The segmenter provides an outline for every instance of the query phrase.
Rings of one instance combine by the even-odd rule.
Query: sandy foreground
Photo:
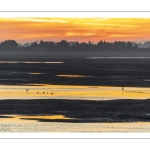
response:
[[[86,132],[90,133],[95,132],[93,133],[104,132],[118,132],[133,133],[150,132],[150,124],[149,122],[145,122],[123,123],[124,122],[120,123],[73,123],[55,122],[39,122],[32,120],[22,120],[17,118],[18,119],[6,119],[4,120],[0,119],[0,132],[16,132],[24,132],[22,133],[28,132],[32,133],[43,132],[47,132],[45,133],[52,132],[56,133],[60,132],[64,132],[68,133],[73,132],[79,132],[81,133]]]

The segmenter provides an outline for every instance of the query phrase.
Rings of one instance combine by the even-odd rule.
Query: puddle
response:
[[[146,81],[150,82],[150,80],[148,79],[143,80]]]
[[[9,123],[13,122],[18,123],[29,122],[33,121],[36,122],[41,119],[55,120],[59,119],[63,120],[62,119],[66,120],[71,119],[73,118],[68,118],[62,115],[29,115],[31,116],[25,115],[1,115],[0,118],[0,124],[1,122],[5,123],[9,122]]]
[[[25,63],[29,64],[27,63],[32,64],[38,64],[42,63],[46,64],[44,63],[49,64],[61,64],[65,62],[45,62],[39,61],[41,62],[29,61],[0,61],[0,63],[12,64],[13,63],[20,64],[18,63],[23,63],[27,64]]]
[[[86,59],[144,59],[142,58],[146,59],[150,59],[150,57],[86,57]]]
[[[59,77],[63,77],[76,78],[89,78],[93,76],[89,76],[79,75],[55,75]]]
[[[61,64],[65,62],[31,62],[23,61],[25,62],[21,62],[19,63],[32,64],[43,64],[41,63],[46,64],[44,63],[49,64]]]
[[[35,72],[31,72],[27,74],[34,74],[32,75],[36,74],[34,75],[39,74],[44,74],[46,73]]]

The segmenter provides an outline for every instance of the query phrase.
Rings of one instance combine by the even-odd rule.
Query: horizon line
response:
[[[15,41],[19,44],[23,44],[34,43],[39,43],[40,41],[47,42],[54,42],[55,43],[63,41],[67,41],[68,43],[73,42],[83,43],[87,43],[91,42],[92,44],[96,44],[102,41],[103,42],[111,43],[118,42],[122,42],[127,43],[125,42],[138,43],[136,44],[141,43],[142,44],[146,42],[150,42],[150,40],[132,41],[128,40],[130,41],[117,40],[113,41],[102,40],[102,39],[97,42],[93,42],[92,40],[87,41],[89,42],[83,41],[81,41],[81,42],[77,40],[71,41],[64,39],[58,40],[60,41],[56,41],[48,40],[50,41],[46,40],[44,40],[40,39],[42,40],[38,40],[23,42],[18,42],[17,40],[11,39],[7,39],[3,41],[0,41],[0,44],[3,42],[10,40],[14,40]]]

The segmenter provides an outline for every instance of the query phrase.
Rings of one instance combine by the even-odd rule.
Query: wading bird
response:
[[[30,89],[26,89],[26,92],[30,91],[28,90]]]

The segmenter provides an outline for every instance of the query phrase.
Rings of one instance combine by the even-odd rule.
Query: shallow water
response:
[[[124,90],[122,90],[122,87],[118,87],[100,86],[80,86],[54,85],[35,84],[31,85],[19,85],[21,86],[13,85],[0,85],[0,98],[1,100],[8,99],[65,99],[72,100],[70,99],[87,100],[102,100],[121,99],[146,99],[150,98],[150,88],[130,87],[124,87]],[[28,91],[26,90],[29,89]]]
[[[60,64],[65,62],[51,62],[45,61],[47,62],[43,61],[0,61],[0,63],[4,64],[2,63],[7,64],[14,64],[15,63],[16,64],[23,63],[27,64],[25,63],[30,64],[42,64],[40,63],[44,64],[42,63],[47,64]]]
[[[79,75],[69,75],[65,74],[67,75],[57,75],[55,76],[62,77],[75,78],[86,78],[84,77],[89,78],[93,76],[89,76]]]
[[[88,59],[150,59],[150,57],[85,57]]]

